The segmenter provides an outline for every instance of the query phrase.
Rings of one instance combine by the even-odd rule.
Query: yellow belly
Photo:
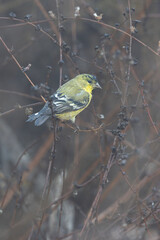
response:
[[[89,104],[92,98],[92,94],[90,94],[88,103],[85,107],[80,109],[76,111],[65,112],[63,113],[55,114],[55,116],[59,119],[63,121],[67,121],[69,120],[73,122],[74,124],[75,122],[75,117],[87,107],[88,107]]]
[[[80,112],[84,110],[85,109],[80,109],[80,110],[69,112],[64,113],[60,114],[57,114],[55,115],[58,119],[66,121],[70,120],[71,121],[74,123],[75,122],[75,118]]]

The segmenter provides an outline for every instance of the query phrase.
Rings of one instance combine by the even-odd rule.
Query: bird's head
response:
[[[77,76],[77,77],[79,81],[79,83],[80,81],[82,86],[83,84],[83,88],[84,87],[86,91],[91,92],[93,92],[91,91],[95,88],[101,88],[101,87],[98,82],[96,76],[88,74],[81,74]]]

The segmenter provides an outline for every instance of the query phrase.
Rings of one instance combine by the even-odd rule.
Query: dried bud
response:
[[[33,112],[33,108],[29,107],[28,106],[25,110],[25,114],[28,116],[32,114]]]
[[[56,16],[51,10],[49,11],[48,12],[49,16],[54,20],[56,20]]]
[[[31,68],[31,64],[29,64],[25,67],[22,67],[22,72],[26,72],[27,71]]]
[[[97,15],[96,11],[94,14],[93,12],[93,17],[94,15],[95,19],[99,21],[102,20],[103,14],[102,13],[99,15]]]
[[[77,18],[75,17],[80,17],[80,7],[78,6],[75,7],[74,17]]]

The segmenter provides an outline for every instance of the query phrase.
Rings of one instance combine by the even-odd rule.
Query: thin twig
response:
[[[62,51],[63,53],[62,48],[62,28],[61,30],[62,26],[61,26],[60,11],[59,0],[56,0],[57,12],[58,23],[59,33],[59,45],[60,49],[59,47],[60,55],[59,66],[60,70],[59,79],[59,86],[63,85],[62,84],[62,73],[63,67],[62,69],[63,61]]]
[[[0,117],[7,115],[15,111],[19,110],[23,110],[23,109],[35,106],[38,106],[43,104],[43,102],[36,102],[38,103],[28,104],[23,106],[19,105],[14,108],[15,109],[11,109],[2,113],[0,113]]]
[[[112,29],[124,34],[125,35],[129,37],[131,37],[131,36],[132,35],[127,32],[121,29],[115,27],[111,25],[98,21],[92,19],[84,18],[79,18],[76,20],[82,20],[82,21],[95,23],[101,25],[106,28]],[[133,39],[145,47],[150,51],[156,55],[156,56],[160,57],[160,56],[156,51],[146,44],[140,40],[133,36],[132,36]],[[67,16],[66,20],[72,20],[73,22],[74,18],[68,18]]]
[[[25,74],[27,73],[22,70],[22,66],[20,65],[18,61],[14,56],[12,53],[12,51],[11,51],[3,40],[1,36],[0,39],[0,40],[4,46],[7,51],[15,62],[21,71],[25,76],[32,86],[35,87],[34,83],[32,81],[28,76],[29,75]],[[40,95],[43,101],[46,102],[45,98],[41,95]]]
[[[111,152],[109,160],[103,175],[102,177],[101,184],[100,182],[99,187],[95,198],[90,209],[86,219],[84,223],[83,227],[80,233],[80,237],[82,237],[83,234],[86,229],[90,223],[92,218],[93,218],[94,213],[97,207],[103,191],[104,185],[106,184],[107,180],[108,174],[114,162],[116,155],[113,155],[115,154]],[[114,146],[116,146],[117,138],[116,136],[114,139],[113,147]]]
[[[132,24],[131,11],[130,0],[128,0],[128,4],[129,16],[129,20],[130,32],[129,43],[129,47],[128,62],[128,66],[126,80],[124,92],[123,103],[124,106],[126,103],[128,90],[130,77],[131,67],[130,63],[132,59],[132,34],[131,32]]]

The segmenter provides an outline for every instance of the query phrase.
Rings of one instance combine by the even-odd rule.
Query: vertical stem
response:
[[[46,176],[45,183],[42,195],[41,208],[40,210],[42,211],[42,216],[40,220],[39,226],[38,227],[37,240],[38,240],[39,235],[41,226],[42,225],[45,213],[45,206],[48,201],[50,191],[51,187],[51,185],[53,178],[52,176],[53,172],[54,162],[56,150],[56,139],[57,127],[57,123],[54,117],[52,105],[52,101],[50,104],[50,106],[52,114],[53,133],[53,142],[51,151],[50,160],[48,166],[47,174]]]
[[[73,48],[73,52],[76,53],[77,53],[77,44],[76,46],[77,35],[76,30],[77,32],[76,25],[76,18],[72,23],[72,34]],[[71,8],[73,9],[73,14],[74,14],[75,8],[75,4],[74,0],[71,0],[71,6],[72,4]],[[74,15],[72,16],[74,17]]]
[[[57,10],[58,25],[59,31],[59,42],[60,56],[59,65],[60,71],[59,76],[60,74],[59,79],[59,86],[63,85],[62,84],[62,75],[63,71],[62,73],[63,68],[62,70],[63,61],[62,46],[62,41],[61,26],[60,11],[59,4],[59,0],[56,0]]]
[[[129,17],[129,19],[130,32],[129,45],[129,51],[128,58],[129,62],[128,67],[126,79],[125,89],[124,92],[123,105],[127,104],[126,103],[126,101],[128,89],[129,84],[130,76],[131,69],[130,62],[132,58],[132,42],[133,38],[132,40],[131,30],[132,24],[131,11],[130,0],[128,0]]]

